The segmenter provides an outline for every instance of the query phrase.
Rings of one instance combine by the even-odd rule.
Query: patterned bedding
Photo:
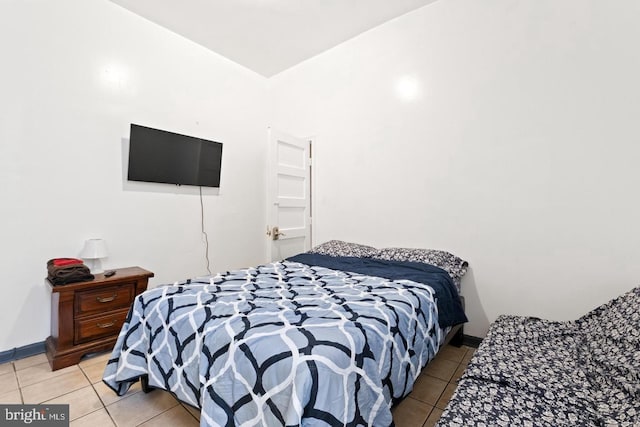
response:
[[[503,316],[498,318],[476,352],[439,422],[438,426],[636,426],[640,425],[640,286],[592,311],[576,321],[556,322],[529,317]]]
[[[438,314],[433,288],[424,284],[407,280],[393,280],[286,261],[147,290],[136,299],[118,339],[104,374],[104,382],[121,396],[141,375],[148,375],[149,385],[170,391],[180,400],[201,409],[201,425],[279,426],[392,425],[391,404],[409,393],[422,367],[433,357],[443,339],[443,330],[438,325]]]

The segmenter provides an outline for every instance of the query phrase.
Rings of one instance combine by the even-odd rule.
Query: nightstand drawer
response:
[[[60,369],[79,363],[84,354],[111,350],[121,329],[128,312],[136,296],[146,290],[149,278],[154,277],[153,273],[139,267],[128,267],[115,270],[115,274],[105,277],[102,273],[95,274],[94,280],[72,283],[61,286],[54,286],[49,280],[45,280],[51,292],[51,334],[46,341],[46,351],[52,370]]]
[[[76,317],[97,313],[102,313],[113,310],[129,308],[134,295],[135,282],[131,282],[115,286],[103,287],[94,290],[77,292],[75,296],[75,313]]]
[[[129,309],[118,311],[105,315],[75,321],[75,333],[74,342],[77,344],[106,336],[117,336],[126,318]]]

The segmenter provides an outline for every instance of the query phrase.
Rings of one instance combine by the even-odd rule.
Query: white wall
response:
[[[480,336],[499,313],[520,313],[560,319],[573,318],[635,285],[640,272],[640,228],[634,226],[640,210],[635,192],[639,185],[640,131],[636,123],[640,110],[639,4],[632,0],[614,2],[531,0],[512,2],[505,0],[441,0],[382,26],[268,80],[103,0],[9,0],[0,4],[0,252],[3,281],[0,352],[44,340],[49,334],[49,295],[43,283],[47,258],[77,255],[86,237],[106,238],[112,255],[104,262],[107,269],[137,264],[156,273],[152,286],[205,272],[204,245],[200,232],[199,200],[194,189],[126,183],[122,154],[131,121],[225,142],[221,192],[205,190],[205,222],[211,244],[212,271],[255,264],[264,261],[264,159],[267,123],[298,136],[316,136],[314,241],[339,238],[382,246],[394,245],[445,248],[469,260],[472,268],[464,283],[471,321],[465,333]],[[406,101],[398,97],[396,85],[403,76],[417,83],[417,98]]]
[[[104,263],[107,268],[138,265],[156,273],[152,286],[207,272],[200,229],[200,205],[196,190],[155,184],[129,185],[123,177],[123,145],[132,122],[224,142],[221,187],[219,194],[210,189],[204,191],[205,225],[209,235],[212,271],[257,264],[264,261],[264,160],[267,123],[265,79],[105,0],[11,0],[0,3],[0,224],[0,261],[2,281],[0,352],[44,340],[50,333],[50,301],[44,282],[46,261],[54,257],[77,256],[86,238],[104,237],[112,254]]]
[[[441,0],[366,33],[271,79],[273,125],[297,135],[316,136],[315,161],[316,178],[314,240],[318,242],[334,238],[382,246],[432,247],[449,250],[467,259],[472,267],[463,284],[471,321],[464,333],[483,337],[490,322],[502,312],[569,320],[637,285],[640,274],[640,200],[636,194],[640,185],[640,78],[640,5],[637,1],[553,0],[507,1]],[[405,100],[397,93],[397,82],[404,77],[416,86],[415,99]]]

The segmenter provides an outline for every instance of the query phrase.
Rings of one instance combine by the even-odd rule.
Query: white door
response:
[[[311,140],[294,137],[273,129],[269,129],[269,172],[267,199],[268,206],[267,219],[268,256],[270,260],[277,261],[308,250],[311,245],[311,192],[310,171],[311,165],[310,150]]]

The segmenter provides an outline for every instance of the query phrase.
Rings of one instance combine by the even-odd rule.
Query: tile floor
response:
[[[101,378],[109,353],[104,353],[83,360],[79,364],[55,371],[51,371],[45,355],[41,354],[0,365],[0,403],[62,403],[70,405],[71,426],[108,427],[141,426],[145,427],[160,426],[199,426],[199,411],[182,404],[167,392],[156,390],[148,394],[142,393],[138,382],[125,396],[120,397],[102,383]],[[393,410],[394,421],[398,427],[414,427],[431,426],[437,421],[455,389],[456,383],[473,354],[474,348],[445,346],[423,372],[415,383],[413,392]]]

